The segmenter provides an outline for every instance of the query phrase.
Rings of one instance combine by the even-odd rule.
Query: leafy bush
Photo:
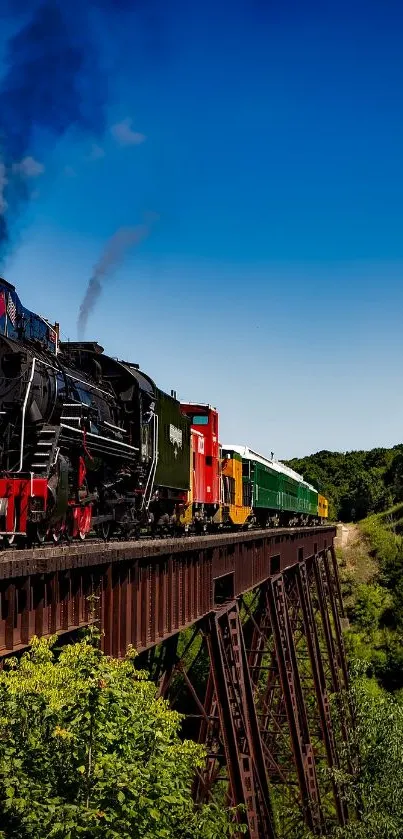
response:
[[[403,704],[394,697],[379,687],[375,680],[366,678],[366,665],[357,665],[352,676],[349,696],[356,722],[356,726],[353,732],[353,751],[357,756],[355,763],[355,777],[346,776],[338,779],[345,782],[345,793],[349,804],[350,822],[346,827],[336,827],[331,835],[338,839],[401,839],[403,832],[403,782],[402,759],[403,723]]]
[[[354,604],[351,611],[354,620],[360,629],[365,630],[370,633],[379,627],[380,622],[387,609],[390,608],[392,601],[391,595],[381,586],[377,584],[363,584],[358,585],[355,592]]]
[[[182,742],[179,736],[180,716],[169,709],[166,702],[155,697],[155,688],[145,673],[135,670],[133,651],[122,662],[103,655],[88,635],[81,642],[66,646],[56,658],[48,641],[34,639],[31,650],[18,661],[14,659],[0,675],[0,836],[4,839],[128,839],[208,839],[230,835],[235,826],[231,825],[228,811],[212,804],[196,808],[191,797],[191,784],[195,772],[204,760],[203,748],[192,742]]]
[[[392,691],[403,689],[403,549],[402,538],[395,533],[394,522],[402,514],[399,506],[383,513],[371,516],[359,524],[363,539],[357,562],[364,562],[363,545],[376,562],[369,582],[358,584],[351,573],[344,576],[343,589],[350,625],[346,635],[346,643],[350,660],[365,659],[369,664],[370,672],[377,677],[381,685]]]

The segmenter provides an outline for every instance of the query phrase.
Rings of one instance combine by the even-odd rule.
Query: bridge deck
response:
[[[284,549],[287,545],[287,560],[297,561],[299,557],[298,551],[302,546],[314,553],[331,544],[336,534],[335,525],[317,527],[289,528],[242,531],[235,533],[225,533],[175,538],[144,539],[133,541],[113,541],[105,543],[100,540],[22,549],[9,549],[0,551],[0,579],[78,567],[90,566],[130,560],[156,559],[162,556],[180,554],[223,547],[228,548],[241,544],[250,545],[262,541],[271,554],[274,546],[281,545],[280,553],[284,555]],[[323,547],[314,549],[315,542]]]
[[[69,632],[88,623],[91,606],[88,598],[94,593],[97,598],[98,617],[103,631],[105,651],[116,656],[122,656],[130,643],[140,651],[150,647],[189,626],[213,610],[217,604],[230,597],[237,597],[277,573],[331,547],[336,531],[331,525],[314,528],[302,528],[251,531],[194,537],[158,539],[111,543],[91,542],[31,549],[9,550],[0,553],[0,657],[27,646],[33,634],[44,636]]]

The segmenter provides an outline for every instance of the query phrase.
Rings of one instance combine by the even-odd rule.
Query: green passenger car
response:
[[[318,518],[318,494],[314,487],[303,480],[302,476],[280,462],[267,459],[246,447],[225,445],[225,449],[236,453],[242,457],[243,471],[243,481],[249,488],[255,519],[264,526],[272,521],[288,524],[302,522],[309,518]]]
[[[299,510],[301,513],[305,513],[312,516],[316,516],[318,513],[318,494],[315,489],[305,482],[301,481],[299,485],[299,495],[300,503]]]

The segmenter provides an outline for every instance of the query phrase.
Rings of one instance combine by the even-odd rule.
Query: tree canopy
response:
[[[306,479],[327,496],[330,502],[330,517],[346,521],[355,521],[385,509],[395,503],[403,501],[403,443],[391,448],[378,448],[367,451],[352,451],[343,453],[324,450],[305,457],[292,459],[287,463],[294,469],[303,474]]]

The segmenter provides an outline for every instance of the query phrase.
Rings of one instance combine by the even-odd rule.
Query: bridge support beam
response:
[[[160,684],[162,693],[185,715],[184,732],[205,745],[207,754],[205,769],[195,781],[194,794],[199,801],[215,798],[217,790],[225,788],[227,804],[243,806],[250,839],[296,836],[303,823],[316,835],[325,835],[330,824],[345,825],[348,815],[343,790],[336,778],[341,765],[332,718],[330,694],[335,692],[340,702],[347,683],[347,672],[340,626],[337,566],[326,550],[270,577],[248,595],[222,604],[198,624],[182,651],[176,649],[171,658],[164,651],[166,670]],[[348,733],[348,709],[345,709],[343,737]],[[323,768],[330,770],[328,779],[324,778]]]
[[[275,836],[274,820],[255,704],[237,603],[235,602],[209,618],[207,629],[207,643],[211,663],[212,685],[217,706],[229,777],[232,804],[242,804],[245,808],[246,818],[251,839],[257,839],[262,836],[266,836],[270,839]]]

